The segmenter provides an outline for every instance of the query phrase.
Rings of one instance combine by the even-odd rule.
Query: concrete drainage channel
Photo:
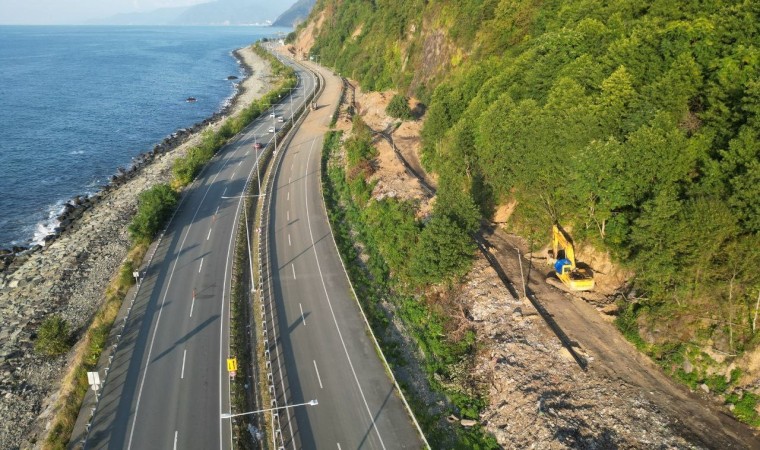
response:
[[[267,231],[269,224],[270,210],[273,187],[273,175],[279,169],[284,153],[275,148],[271,165],[267,171],[264,181],[264,202],[259,202],[258,211],[259,222],[256,237],[258,245],[258,277],[260,313],[262,325],[261,334],[264,346],[263,365],[265,366],[267,389],[271,400],[267,408],[274,409],[280,407],[277,400],[278,386],[284,391],[284,382],[277,344],[276,317],[276,307],[271,284],[272,275],[269,266],[270,245]],[[324,88],[324,83],[320,76],[313,72],[318,85],[308,102],[304,102],[299,119],[293,124],[280,145],[280,149],[286,147],[293,138],[294,133],[304,121],[308,114],[307,104],[317,98],[322,92]],[[276,409],[271,415],[271,442],[275,448],[284,449],[286,444],[279,413]],[[275,380],[275,369],[279,376]]]

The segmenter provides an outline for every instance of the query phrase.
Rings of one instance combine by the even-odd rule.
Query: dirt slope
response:
[[[523,270],[527,279],[527,290],[534,294],[588,362],[585,374],[574,362],[551,370],[544,365],[552,361],[532,361],[532,367],[521,370],[534,373],[529,378],[530,392],[537,402],[553,403],[556,438],[561,442],[570,437],[565,443],[586,448],[609,448],[608,444],[625,447],[682,446],[679,437],[686,440],[689,444],[719,449],[746,448],[760,448],[760,438],[747,426],[735,420],[720,406],[699,397],[671,380],[656,366],[622,337],[616,328],[588,303],[558,290],[544,282],[547,269],[523,258]],[[517,248],[525,255],[528,246],[517,237],[497,231],[485,236],[502,268],[518,290],[522,289]],[[503,360],[498,360],[490,374],[494,381],[491,396],[492,421],[510,420],[514,413],[499,414],[502,392],[510,389],[509,373],[515,371],[508,356],[502,355]],[[544,330],[544,345],[551,347],[560,343],[543,322],[538,322]],[[492,343],[498,348],[505,349],[501,338],[495,337]],[[522,304],[522,310],[534,310],[530,305]],[[556,353],[561,356],[565,354],[564,348]],[[510,308],[504,308],[503,314],[509,314]],[[543,407],[534,407],[539,415]],[[533,346],[541,353],[540,346]],[[567,430],[562,424],[571,425]]]

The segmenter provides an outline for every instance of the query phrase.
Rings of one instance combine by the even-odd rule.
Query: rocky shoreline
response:
[[[50,416],[62,378],[69,364],[70,354],[52,359],[39,357],[32,351],[37,327],[48,314],[57,313],[66,319],[79,336],[85,330],[103,300],[104,289],[126,256],[129,246],[127,226],[136,209],[138,193],[156,184],[170,181],[172,163],[200,140],[200,133],[208,128],[218,128],[225,118],[237,113],[271,88],[271,69],[249,47],[233,52],[247,74],[230,103],[223,109],[207,119],[190,127],[174,132],[151,150],[134,158],[130,167],[118,169],[107,186],[93,196],[78,196],[66,203],[65,210],[58,218],[59,224],[54,233],[45,238],[44,245],[0,250],[0,449],[33,448]]]

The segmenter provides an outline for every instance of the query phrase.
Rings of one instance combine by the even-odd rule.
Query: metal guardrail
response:
[[[306,117],[309,109],[307,105],[321,94],[324,88],[324,84],[319,77],[315,77],[316,81],[315,89],[299,109],[299,119],[292,123],[291,127],[278,148],[274,148],[273,154],[274,158],[262,184],[264,192],[264,201],[260,203],[260,208],[258,229],[259,277],[258,283],[261,301],[262,337],[265,348],[265,363],[267,374],[267,388],[272,398],[269,408],[278,408],[277,394],[278,388],[275,382],[273,367],[276,362],[280,385],[283,390],[280,394],[284,397],[284,382],[277,344],[276,309],[272,286],[272,274],[270,270],[270,249],[269,228],[272,193],[274,189],[274,175],[279,169],[284,153],[280,150],[288,145],[298,127],[302,124]],[[285,450],[285,438],[282,428],[282,423],[278,411],[272,411],[272,441],[277,448]]]

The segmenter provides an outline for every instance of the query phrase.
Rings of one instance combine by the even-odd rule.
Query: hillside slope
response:
[[[423,132],[423,163],[439,177],[439,199],[433,214],[469,232],[475,214],[490,220],[501,205],[517,205],[505,226],[535,242],[544,244],[553,221],[571,229],[575,240],[612,255],[619,265],[636,274],[624,293],[618,324],[622,332],[666,371],[689,386],[718,394],[742,421],[760,426],[757,410],[760,373],[757,354],[760,291],[760,171],[760,4],[752,1],[656,2],[626,1],[451,0],[319,0],[303,30],[313,30],[314,44],[298,46],[360,82],[365,89],[398,89],[417,96],[428,105]]]
[[[291,28],[296,26],[307,18],[311,10],[315,4],[317,0],[298,0],[294,5],[284,12],[273,22],[272,26],[281,27],[289,27]]]

